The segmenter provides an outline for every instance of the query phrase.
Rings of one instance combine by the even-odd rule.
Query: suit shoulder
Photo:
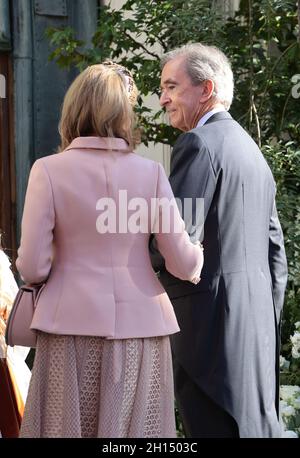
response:
[[[195,128],[187,132],[182,133],[178,138],[176,142],[176,144],[180,143],[189,142],[200,142],[203,140],[203,136],[201,131],[199,128]]]
[[[209,148],[205,138],[202,133],[195,129],[184,133],[179,136],[173,148],[173,155],[181,155],[181,153],[184,153],[185,157],[190,156],[194,158],[195,154],[208,152]]]
[[[210,157],[210,145],[206,137],[200,129],[196,128],[181,135],[178,139],[175,146],[178,146],[179,149],[183,147],[185,150],[189,151],[193,154],[193,153],[197,153],[208,154]]]
[[[183,145],[192,152],[197,153],[197,156],[204,156],[202,155],[208,156],[211,161],[212,159],[212,151],[210,143],[207,137],[199,128],[196,128],[186,133],[185,134],[183,140]]]

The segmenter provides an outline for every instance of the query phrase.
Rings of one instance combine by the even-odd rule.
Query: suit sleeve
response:
[[[183,218],[185,222],[185,227],[192,241],[203,240],[203,234],[204,224],[207,214],[212,202],[216,187],[217,178],[213,168],[208,150],[204,141],[200,136],[192,132],[181,135],[173,149],[171,160],[171,171],[169,179],[172,190],[176,198],[180,199],[182,209],[185,209],[184,199],[188,198],[192,204],[192,211],[183,211]],[[154,270],[159,271],[164,271],[164,260],[157,250],[156,242],[152,239],[150,242],[150,254],[151,260]]]
[[[171,171],[169,179],[174,195],[181,200],[182,207],[185,209],[183,216],[186,225],[186,229],[193,241],[198,240],[203,240],[203,235],[204,223],[213,199],[216,187],[217,180],[208,149],[203,139],[197,134],[191,132],[181,136],[173,150],[171,161]],[[188,206],[184,205],[184,199],[189,199],[192,203],[192,213]]]
[[[199,277],[203,264],[203,254],[202,250],[199,246],[192,243],[184,227],[184,222],[181,217],[172,191],[167,177],[162,166],[158,163],[158,177],[156,207],[156,215],[154,225],[154,231],[158,249],[165,261],[166,269],[175,276],[183,280],[191,280],[195,277]]]
[[[55,216],[52,189],[49,176],[41,159],[34,163],[30,173],[26,194],[21,229],[21,240],[16,263],[17,268],[22,278],[26,283],[37,284],[46,280],[50,272],[52,261],[52,252],[53,232],[55,221]]]
[[[288,271],[287,270],[287,263],[284,244],[283,234],[277,213],[275,199],[274,201],[272,215],[271,215],[269,227],[269,264],[272,281],[273,295],[276,313],[277,323],[280,324],[281,313],[284,301],[284,296],[287,280]]]

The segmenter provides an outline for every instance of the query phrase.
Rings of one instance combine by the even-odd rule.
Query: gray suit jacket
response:
[[[260,150],[243,128],[225,111],[213,115],[206,124],[180,136],[172,152],[170,182],[175,196],[182,199],[186,197],[204,197],[205,224],[204,229],[204,265],[200,283],[196,285],[178,280],[166,271],[159,256],[153,256],[154,267],[160,270],[160,279],[172,301],[181,331],[172,337],[172,348],[176,359],[202,390],[230,414],[238,424],[240,437],[276,437],[281,434],[278,418],[279,384],[279,328],[287,276],[287,266],[282,232],[276,211],[275,198],[276,189],[272,174]],[[186,231],[191,232],[191,226]]]

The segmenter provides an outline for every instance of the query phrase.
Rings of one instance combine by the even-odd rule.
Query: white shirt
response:
[[[226,111],[224,107],[217,107],[208,112],[203,116],[200,119],[196,127],[200,127],[204,125],[209,118],[214,114],[219,112]]]

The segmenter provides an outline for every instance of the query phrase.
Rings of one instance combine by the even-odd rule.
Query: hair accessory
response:
[[[126,86],[129,95],[129,99],[132,104],[135,104],[137,96],[135,87],[136,88],[132,74],[127,68],[117,63],[110,60],[106,60],[108,61],[103,62],[103,65],[108,66],[115,70],[118,73],[124,78],[125,76]]]

